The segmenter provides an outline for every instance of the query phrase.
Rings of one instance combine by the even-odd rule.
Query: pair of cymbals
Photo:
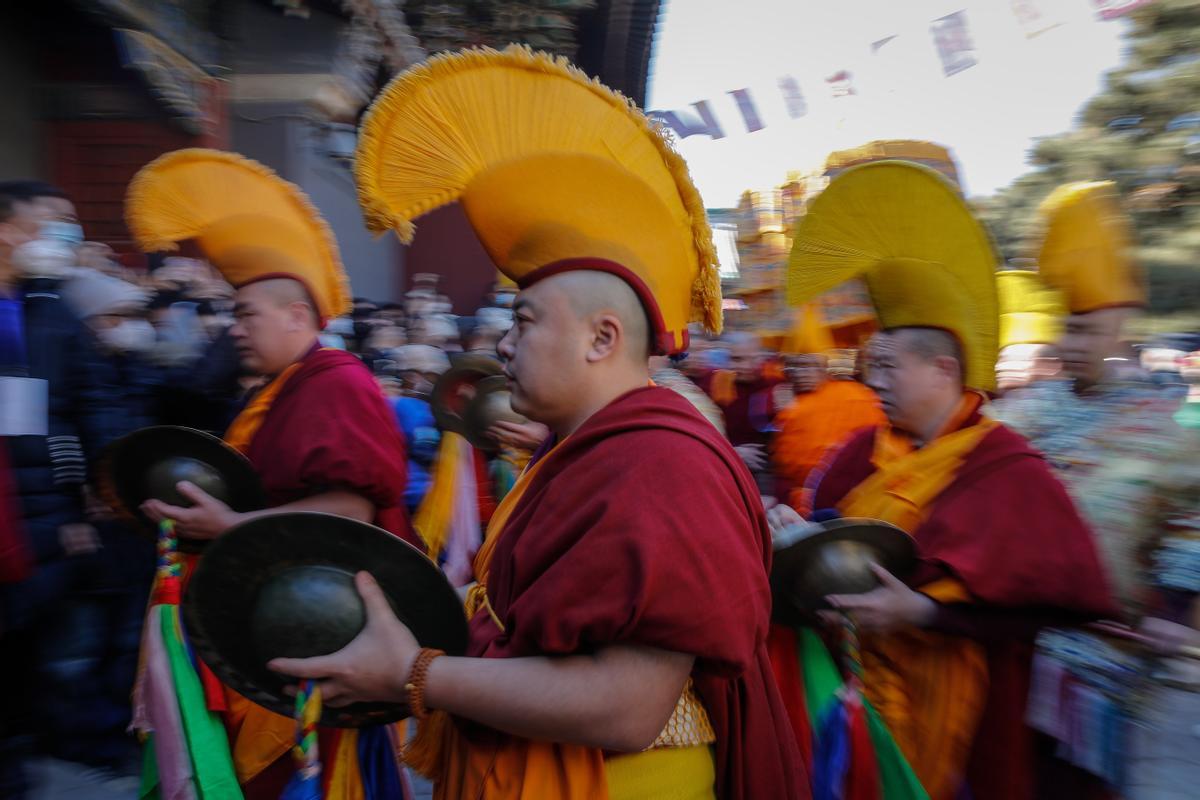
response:
[[[187,586],[182,605],[184,623],[193,648],[223,682],[257,704],[290,717],[295,703],[284,691],[297,681],[269,670],[266,663],[275,658],[308,658],[337,652],[350,643],[366,625],[366,610],[353,579],[360,570],[370,572],[386,595],[393,613],[410,629],[420,645],[460,656],[467,647],[467,624],[461,601],[439,568],[420,551],[387,531],[347,518],[315,512],[294,512],[263,516],[236,527],[215,540],[205,552]],[[359,703],[340,708],[324,707],[320,724],[336,727],[356,727],[394,722],[407,714],[405,706],[393,703]]]
[[[896,526],[877,520],[858,518],[842,518],[819,523],[801,522],[783,529],[775,536],[775,550],[770,579],[773,598],[773,614],[776,621],[786,624],[803,624],[810,620],[812,612],[829,607],[825,599],[829,595],[865,593],[875,589],[880,583],[871,566],[878,565],[902,579],[908,576],[916,565],[916,554],[912,537]]]
[[[431,393],[431,408],[438,425],[443,429],[461,434],[475,447],[488,452],[496,451],[498,444],[487,431],[497,422],[506,421],[521,423],[528,421],[512,410],[508,385],[500,362],[487,356],[467,354],[455,358],[450,369],[440,376]]]
[[[153,426],[136,431],[112,443],[102,456],[99,476],[101,497],[121,515],[151,529],[151,521],[141,512],[141,505],[148,500],[155,499],[179,507],[190,507],[193,503],[177,491],[177,484],[187,480],[239,513],[265,508],[265,495],[259,476],[247,459],[220,439],[198,430],[180,426]],[[199,552],[206,543],[180,537],[179,550],[186,552]]]
[[[266,663],[277,657],[307,658],[336,652],[355,638],[366,622],[365,609],[354,585],[354,574],[368,570],[378,581],[394,611],[423,645],[459,655],[465,650],[467,631],[461,602],[438,567],[423,554],[391,533],[367,524],[328,514],[306,512],[270,514],[248,521],[207,544],[179,538],[179,550],[199,552],[201,543],[207,545],[187,585],[182,607],[187,634],[197,653],[223,682],[252,701],[290,717],[294,701],[283,691],[295,681],[267,670]],[[248,460],[215,437],[189,428],[162,426],[140,430],[114,443],[106,453],[100,479],[108,502],[125,515],[151,525],[139,507],[150,498],[186,508],[192,504],[176,490],[177,483],[186,479],[239,512],[258,511],[266,505],[260,479]],[[402,705],[371,703],[323,710],[322,724],[347,728],[394,721],[406,714]]]

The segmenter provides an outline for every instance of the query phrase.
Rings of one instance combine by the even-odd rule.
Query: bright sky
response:
[[[1059,25],[1027,38],[1008,0],[739,0],[734,4],[711,0],[665,0],[651,66],[647,109],[687,109],[696,101],[707,99],[726,135],[720,140],[695,135],[678,143],[708,207],[731,207],[744,189],[763,189],[783,182],[789,169],[817,168],[830,151],[884,138],[924,138],[950,147],[957,159],[968,195],[988,194],[1026,171],[1026,154],[1034,138],[1068,130],[1081,104],[1102,87],[1102,74],[1120,62],[1125,21],[1099,21],[1091,0],[1034,0],[1048,22]],[[930,30],[931,21],[963,10],[978,64],[946,78]],[[775,82],[783,74],[796,77],[808,106],[808,114],[791,120]],[[749,134],[729,91],[748,88],[766,128]],[[856,96],[834,98],[825,78],[843,69],[852,72]],[[873,55],[871,44],[890,36],[896,36]]]

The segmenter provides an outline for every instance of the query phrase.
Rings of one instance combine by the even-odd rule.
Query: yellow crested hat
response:
[[[1064,293],[1070,313],[1085,313],[1109,307],[1143,306],[1145,302],[1145,288],[1140,270],[1132,259],[1129,221],[1120,207],[1114,184],[1110,181],[1069,183],[1059,187],[1048,196],[1038,209],[1044,232],[1038,259],[1042,281]]]
[[[322,321],[346,313],[351,307],[349,286],[333,232],[302,190],[259,163],[234,153],[193,147],[167,153],[142,168],[130,183],[126,198],[126,221],[139,247],[146,252],[174,251],[180,241],[195,239],[208,259],[235,288],[269,278],[287,277],[302,282],[315,303]]]
[[[1013,269],[998,272],[996,276],[999,302],[1000,318],[999,344],[1001,348],[1021,344],[1047,344],[1056,342],[1061,334],[1062,320],[1067,312],[1062,296],[1059,292],[1045,285],[1037,273],[1029,270]]]
[[[788,353],[801,354],[820,354],[834,349],[835,343],[819,303],[812,301],[793,311],[792,327],[783,344],[783,350]]]
[[[798,224],[788,265],[788,302],[798,306],[856,276],[864,279],[881,326],[885,329],[905,327],[934,327],[956,334],[964,351],[965,384],[975,389],[990,390],[995,384],[994,366],[998,349],[998,316],[995,277],[997,257],[986,231],[972,214],[952,184],[934,170],[908,161],[879,161],[849,168],[831,181]]]
[[[416,217],[459,200],[478,237],[501,272],[523,287],[561,271],[584,269],[606,271],[622,277],[637,293],[655,330],[657,349],[668,354],[687,349],[687,323],[697,320],[714,333],[721,329],[721,302],[717,260],[703,204],[683,162],[660,129],[623,97],[561,60],[514,44],[501,52],[483,48],[434,57],[400,74],[380,95],[362,123],[354,170],[367,227],[376,233],[393,228],[404,242],[412,241]]]

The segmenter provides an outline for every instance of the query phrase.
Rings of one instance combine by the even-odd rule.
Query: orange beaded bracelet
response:
[[[442,650],[422,648],[414,661],[407,681],[404,688],[407,695],[409,708],[412,716],[420,721],[428,717],[429,712],[424,703],[424,694],[428,669],[433,660],[446,654]]]

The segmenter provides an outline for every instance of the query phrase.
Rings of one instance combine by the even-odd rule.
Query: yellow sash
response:
[[[251,399],[231,424],[224,435],[224,441],[231,447],[245,454],[254,437],[263,424],[275,399],[289,379],[300,367],[303,362],[297,362],[290,365],[258,392]]]
[[[865,694],[877,709],[932,800],[950,800],[959,789],[986,697],[988,678],[983,647],[967,639],[906,626],[890,633],[861,636]],[[982,403],[982,397],[968,393],[939,436],[918,450],[907,436],[888,428],[877,433],[873,462],[878,470],[850,492],[837,507],[844,516],[882,519],[912,533],[923,523],[934,501],[956,478],[964,460],[998,424],[984,417],[978,423],[962,428]],[[970,602],[970,596],[960,581],[943,578],[919,589],[940,603]]]

